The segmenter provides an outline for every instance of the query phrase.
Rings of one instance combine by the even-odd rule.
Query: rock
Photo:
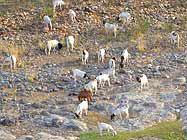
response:
[[[0,130],[0,140],[16,140],[16,137],[9,133],[2,130]]]
[[[16,140],[36,140],[33,136],[29,135],[24,135],[20,137]]]
[[[35,138],[37,140],[67,140],[63,137],[59,136],[54,136],[44,132],[41,132],[37,134],[36,133]]]
[[[86,124],[87,123],[84,123],[80,121],[72,119],[67,119],[69,120],[66,120],[63,124],[62,128],[67,130],[76,131],[82,131],[80,132],[84,131],[83,132],[88,130],[88,128]]]

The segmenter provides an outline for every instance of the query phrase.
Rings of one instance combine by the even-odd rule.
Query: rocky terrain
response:
[[[50,8],[51,3],[45,1],[40,3],[22,2],[15,3],[9,2],[5,3],[0,1],[0,38],[0,57],[2,62],[4,55],[9,52],[16,53],[19,59],[17,70],[10,71],[7,67],[2,68],[0,72],[0,140],[52,140],[79,139],[79,134],[85,132],[96,130],[97,121],[101,121],[109,123],[118,131],[128,131],[141,130],[152,126],[163,121],[182,119],[183,129],[187,135],[187,113],[186,109],[187,103],[186,81],[187,51],[186,53],[187,39],[187,2],[182,0],[177,1],[167,0],[162,1],[146,0],[140,2],[137,0],[119,0],[109,1],[101,0],[95,1],[89,0],[81,1],[67,1],[67,5],[61,10],[59,8],[53,18],[54,27],[53,31],[44,33],[42,19],[44,14],[53,15]],[[130,65],[120,70],[117,62],[116,78],[111,78],[111,87],[100,88],[97,95],[93,95],[93,101],[89,105],[89,109],[88,116],[84,116],[81,120],[75,118],[74,111],[79,103],[77,96],[83,86],[89,80],[81,80],[75,83],[71,76],[71,69],[78,68],[87,71],[89,75],[98,75],[98,73],[108,67],[108,60],[112,56],[108,55],[105,64],[97,64],[97,59],[96,50],[101,47],[106,48],[113,55],[119,58],[121,51],[125,48],[129,48],[130,58]],[[75,51],[70,56],[66,55],[66,48],[64,47],[60,53],[53,53],[49,56],[44,55],[44,48],[46,40],[53,39],[64,41],[64,37],[66,33],[74,35],[76,39],[76,46]],[[112,36],[106,37],[102,24],[102,20],[107,18],[108,21],[115,22],[118,15],[121,11],[127,11],[132,14],[133,19],[131,25],[120,30],[117,35],[116,39]],[[119,103],[128,99],[130,108],[130,119],[110,121],[110,114]],[[143,73],[147,74],[149,81],[149,87],[140,93],[139,88],[140,84],[136,82],[136,76]],[[181,38],[180,45],[180,49],[175,47],[170,43],[169,34],[173,29],[179,32]],[[85,65],[81,65],[81,51],[84,47],[90,52],[89,64]],[[78,15],[76,23],[71,23],[67,13],[70,8],[74,9]],[[139,32],[144,35],[141,39],[143,42],[143,51],[142,46],[138,44]],[[142,17],[143,22],[140,22],[139,17]],[[156,138],[141,138],[144,139],[158,139]],[[149,21],[149,28],[145,25]],[[10,8],[16,4],[16,8]]]

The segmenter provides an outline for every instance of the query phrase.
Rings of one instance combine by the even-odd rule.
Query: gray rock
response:
[[[63,137],[59,136],[54,136],[44,132],[41,132],[37,134],[36,133],[35,138],[37,140],[67,140]]]
[[[16,140],[16,137],[9,133],[2,130],[0,130],[0,140]]]
[[[82,131],[80,132],[84,131],[83,132],[88,130],[88,128],[86,124],[87,123],[84,123],[80,121],[72,119],[69,119],[65,120],[65,122],[63,124],[62,128],[74,131]]]

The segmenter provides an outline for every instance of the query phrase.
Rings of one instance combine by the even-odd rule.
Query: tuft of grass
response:
[[[165,32],[171,32],[173,29],[173,24],[171,23],[164,23],[163,22],[162,27]]]
[[[154,126],[153,127],[138,131],[130,132],[118,132],[117,136],[107,135],[104,133],[103,137],[99,136],[98,132],[94,132],[84,133],[80,135],[80,139],[83,140],[127,140],[131,138],[136,138],[149,137],[153,137],[160,138],[166,140],[185,140],[184,132],[182,130],[182,126],[180,121],[169,121],[165,122],[162,122]]]

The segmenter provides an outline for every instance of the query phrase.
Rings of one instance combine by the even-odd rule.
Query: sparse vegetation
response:
[[[127,140],[131,138],[135,138],[150,137],[154,137],[161,138],[165,140],[183,140],[185,139],[184,134],[182,131],[182,129],[181,122],[177,121],[173,121],[175,122],[163,122],[157,125],[150,128],[148,128],[144,130],[132,132],[120,132],[116,135],[118,136],[107,136],[105,135],[102,137],[101,138],[97,132],[91,132],[83,134],[80,135],[80,139],[83,140],[100,140],[98,139],[107,140]]]

